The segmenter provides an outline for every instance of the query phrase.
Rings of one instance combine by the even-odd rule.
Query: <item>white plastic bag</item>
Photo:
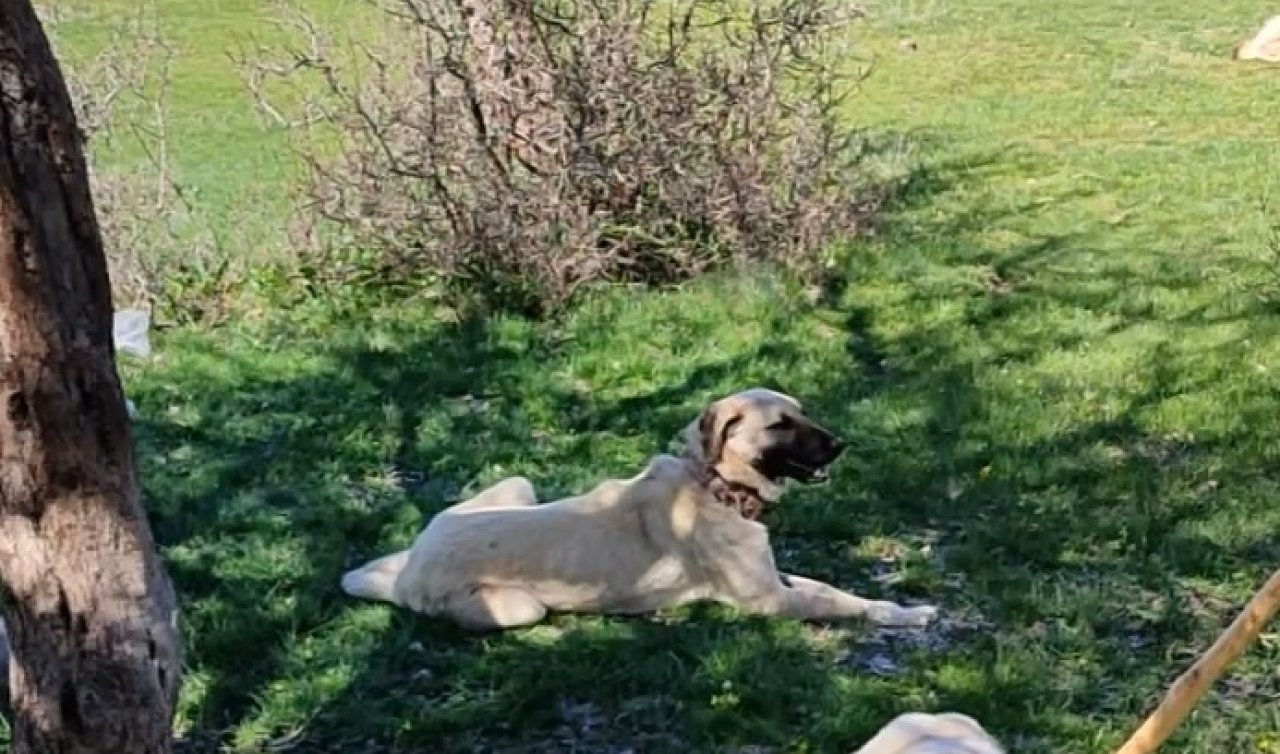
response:
[[[117,351],[127,352],[143,358],[149,357],[151,350],[148,333],[150,320],[149,313],[142,310],[133,309],[114,312],[113,321],[113,335]]]
[[[149,357],[151,350],[148,333],[150,321],[150,314],[144,310],[130,309],[115,312],[113,318],[113,334],[116,350],[130,353],[143,358]],[[136,419],[139,414],[134,403],[126,397],[125,402],[126,411],[130,419]]]

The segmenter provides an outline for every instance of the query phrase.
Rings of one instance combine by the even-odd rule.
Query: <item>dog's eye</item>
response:
[[[774,422],[768,426],[768,429],[775,430],[782,430],[791,428],[794,423],[791,417],[782,417],[782,418]]]

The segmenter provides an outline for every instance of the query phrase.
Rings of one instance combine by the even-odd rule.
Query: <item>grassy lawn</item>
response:
[[[149,363],[124,362],[126,389],[139,407],[139,458],[154,524],[184,604],[189,667],[180,721],[191,751],[478,752],[847,752],[901,710],[956,710],[975,715],[1015,752],[1102,752],[1117,744],[1179,671],[1210,642],[1279,559],[1280,256],[1264,206],[1280,188],[1275,70],[1231,64],[1225,52],[1264,16],[1264,4],[1021,0],[874,0],[857,34],[874,69],[848,116],[909,149],[911,176],[872,238],[847,249],[847,281],[819,298],[772,279],[716,279],[665,294],[618,293],[591,299],[556,329],[508,319],[456,324],[430,306],[305,300],[286,313],[248,312],[219,329],[160,332]],[[426,517],[475,486],[515,472],[531,477],[545,497],[635,471],[711,398],[756,383],[796,393],[854,443],[828,487],[796,491],[770,518],[780,565],[868,594],[940,603],[945,620],[927,634],[881,634],[859,624],[819,628],[698,607],[639,620],[562,616],[536,628],[477,639],[404,612],[345,599],[336,582],[346,567],[410,541]],[[293,168],[247,110],[224,50],[262,26],[262,3],[163,1],[160,16],[183,49],[175,81],[175,149],[181,173],[218,212],[244,196],[276,196]],[[1164,751],[1280,751],[1280,649],[1270,642],[1243,659]],[[89,47],[121,3],[77,0],[68,45]],[[259,223],[270,226],[280,205],[262,201]],[[316,6],[341,17],[353,8],[329,1]]]

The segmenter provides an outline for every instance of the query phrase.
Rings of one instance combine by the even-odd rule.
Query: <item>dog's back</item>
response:
[[[427,614],[449,613],[449,603],[480,588],[520,588],[554,610],[645,611],[688,592],[691,582],[677,539],[688,537],[696,519],[695,502],[677,506],[681,490],[694,484],[685,466],[674,456],[655,456],[641,473],[629,479],[605,481],[585,493],[541,504],[479,506],[462,503],[435,515],[410,549],[374,561],[343,576],[343,590],[356,597],[389,601]]]

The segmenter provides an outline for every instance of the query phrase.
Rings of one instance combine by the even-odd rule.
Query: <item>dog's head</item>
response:
[[[688,440],[695,445],[702,462],[730,480],[749,485],[765,492],[778,489],[786,478],[809,484],[826,480],[829,466],[843,453],[845,445],[841,439],[809,418],[798,401],[790,396],[763,388],[753,388],[717,400],[706,408],[689,433]]]

